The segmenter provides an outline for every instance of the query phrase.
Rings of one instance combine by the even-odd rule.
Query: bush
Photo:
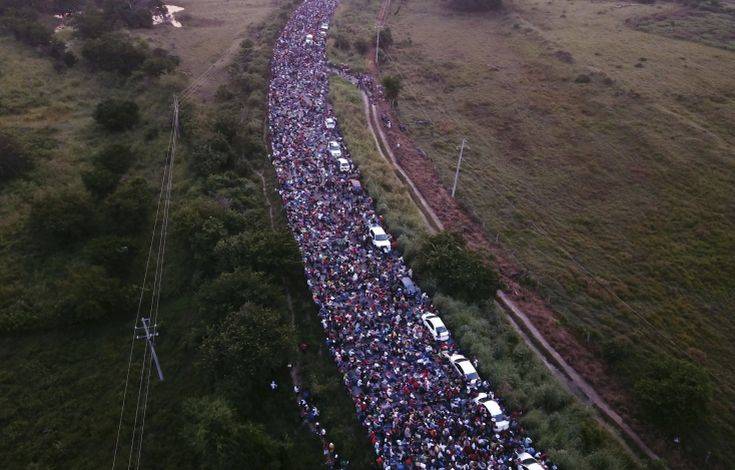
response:
[[[267,229],[254,228],[250,231],[235,235],[221,241],[216,246],[215,252],[221,270],[234,270],[240,267],[246,267],[269,274],[277,278],[284,276],[291,278],[302,276],[302,267],[299,254],[295,243],[291,235],[286,231],[275,232]]]
[[[70,189],[59,191],[50,191],[40,194],[33,200],[27,226],[31,236],[47,246],[56,246],[75,242],[89,236],[94,226],[94,211],[91,202],[86,194],[80,191]]]
[[[111,144],[102,149],[101,151],[94,155],[92,160],[93,164],[96,168],[103,168],[113,173],[120,175],[126,172],[132,163],[133,159],[133,155],[129,146],[122,144]]]
[[[402,87],[401,80],[399,77],[387,75],[383,77],[382,82],[386,97],[394,104],[396,103],[400,92]]]
[[[141,70],[148,75],[155,77],[159,76],[165,73],[173,71],[180,64],[180,58],[177,56],[169,54],[165,49],[157,48],[152,51],[152,54],[142,63]]]
[[[139,121],[139,109],[136,103],[132,101],[109,99],[98,104],[94,113],[94,120],[108,131],[116,132],[130,129],[136,125]]]
[[[225,136],[217,132],[213,137],[208,140],[195,145],[189,163],[190,168],[196,175],[204,177],[221,172],[231,167],[233,163],[233,158],[230,146]]]
[[[693,428],[706,417],[713,392],[711,379],[704,369],[687,362],[666,357],[659,357],[651,360],[640,377],[634,384],[634,391],[638,403],[651,422],[668,432],[677,433]]]
[[[273,370],[284,365],[288,360],[288,353],[294,345],[294,333],[289,323],[283,321],[278,313],[272,310],[248,304],[231,313],[210,331],[201,346],[203,364],[207,364],[207,370],[215,379],[228,382],[237,389],[251,386],[254,378],[269,376]]]
[[[417,271],[435,283],[439,291],[470,303],[477,303],[492,298],[499,287],[499,280],[497,275],[491,267],[486,264],[478,254],[467,249],[464,239],[457,235],[447,232],[443,232],[436,235],[428,237],[424,240],[416,257],[416,265]]]
[[[88,40],[84,44],[82,48],[82,55],[92,66],[105,71],[115,72],[126,75],[141,67],[141,66],[147,58],[147,54],[144,48],[132,43],[127,36],[117,33],[107,33],[97,38]]]
[[[13,135],[4,132],[0,132],[0,183],[4,183],[21,175],[32,167],[32,163],[27,150]]]
[[[360,38],[360,39],[355,40],[354,45],[356,51],[361,55],[365,55],[368,51],[370,47],[368,43],[365,39]]]
[[[344,51],[348,51],[350,48],[350,44],[349,40],[345,35],[341,34],[338,34],[334,36],[335,46],[337,48]]]
[[[109,32],[113,29],[113,24],[109,21],[101,10],[89,6],[82,14],[74,16],[73,24],[74,28],[74,35],[79,38],[88,39],[92,39],[97,38]]]
[[[93,320],[108,318],[116,314],[131,313],[127,310],[131,307],[131,292],[123,288],[119,280],[108,276],[104,268],[97,266],[78,265],[70,269],[66,278],[58,283],[56,290],[61,297],[56,304],[56,312],[62,324],[73,324]]]
[[[109,274],[121,278],[125,276],[129,271],[136,252],[133,243],[130,239],[116,236],[103,236],[89,241],[83,251],[83,257],[91,264],[104,267]]]
[[[379,43],[381,49],[387,49],[393,45],[393,40],[392,33],[390,28],[382,28],[379,33]]]
[[[223,273],[215,280],[205,284],[198,290],[199,303],[207,314],[214,316],[220,316],[239,309],[248,302],[265,307],[274,306],[281,300],[281,293],[263,273],[255,272],[247,268],[241,268],[236,271]]]
[[[150,189],[146,181],[141,178],[136,178],[127,182],[116,190],[107,200],[105,206],[105,214],[106,224],[113,233],[122,234],[134,234],[139,233],[144,229],[149,229],[146,223],[149,215],[151,202]]]
[[[206,470],[245,468],[283,468],[283,464],[278,462],[280,456],[284,455],[284,445],[271,438],[262,427],[249,422],[244,423],[237,415],[233,405],[219,397],[205,397],[194,399],[188,399],[184,402],[183,411],[187,423],[183,432],[184,441],[193,449],[198,458],[196,467]]]
[[[94,168],[81,174],[82,181],[86,189],[96,197],[98,198],[102,198],[114,191],[120,179],[119,175],[110,171],[105,168]]]

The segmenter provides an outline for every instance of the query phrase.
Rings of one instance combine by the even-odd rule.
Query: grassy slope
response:
[[[96,130],[90,115],[99,98],[117,90],[135,92],[144,112],[144,123],[136,130],[115,138],[131,143],[138,157],[131,174],[147,176],[155,186],[163,158],[170,92],[165,86],[144,90],[121,89],[110,77],[93,77],[80,66],[62,75],[55,74],[49,61],[37,57],[35,52],[5,38],[0,38],[0,55],[4,67],[0,76],[0,123],[4,127],[37,129],[41,139],[49,147],[28,177],[0,188],[0,261],[4,286],[15,285],[18,290],[2,290],[5,295],[49,296],[50,285],[75,255],[32,256],[25,246],[22,229],[31,196],[40,189],[54,189],[69,184],[79,185],[79,175],[87,166],[88,156],[109,140]],[[42,468],[102,468],[110,464],[129,344],[130,312],[123,312],[108,321],[60,331],[30,333],[12,337],[0,337],[0,430],[0,454],[7,469],[36,465]],[[191,293],[170,293],[161,310],[165,338],[158,346],[167,380],[153,386],[147,424],[144,462],[163,468],[193,468],[196,460],[179,433],[182,425],[181,404],[186,397],[201,395],[210,388],[193,366],[197,358],[196,347],[206,326],[199,320]],[[304,286],[295,286],[294,300],[299,339],[315,346],[314,352],[300,358],[305,384],[312,388],[324,422],[342,455],[364,467],[371,457],[365,435],[361,432],[332,360],[322,347],[322,331]],[[266,423],[269,433],[293,444],[292,452],[303,466],[317,466],[321,461],[320,443],[300,424],[286,369],[276,377],[281,386],[275,394],[264,383],[262,391],[249,398],[253,404],[251,420]],[[218,51],[216,44],[229,47],[230,33],[237,26],[239,32],[262,20],[274,5],[255,4],[258,15],[240,15],[248,6],[240,3],[232,6],[228,39],[214,38],[208,50],[192,49],[194,57],[180,51],[184,65],[216,59]],[[186,282],[187,254],[173,251],[168,261],[169,290]],[[198,191],[187,178],[184,162],[180,162],[175,179],[180,198]],[[151,128],[161,129],[161,137],[144,143],[142,133]],[[210,29],[197,31],[199,40],[220,31]],[[126,440],[118,462],[127,462]],[[229,13],[220,5],[219,15]]]
[[[734,222],[735,178],[732,161],[735,62],[731,52],[632,30],[625,25],[625,19],[669,7],[637,5],[617,9],[615,4],[578,1],[572,4],[529,0],[512,4],[512,13],[497,15],[461,15],[449,13],[436,1],[407,3],[389,21],[396,44],[382,72],[404,76],[400,113],[421,147],[428,151],[446,184],[452,180],[457,144],[465,135],[469,140],[458,197],[519,259],[566,322],[595,346],[622,334],[650,351],[669,353],[692,351],[715,376],[718,392],[708,431],[695,436],[701,449],[731,455],[735,423],[731,407],[735,394],[735,374],[720,365],[735,360],[735,325],[727,310],[735,290]],[[344,3],[337,25],[346,20],[358,35],[370,34],[353,23],[373,24],[362,1]],[[579,73],[591,76],[591,83],[574,83]],[[558,51],[571,53],[573,64],[559,59]],[[417,120],[430,120],[430,126],[418,126]],[[616,297],[625,301],[636,313],[625,307]]]
[[[549,453],[562,468],[630,468],[636,466],[612,437],[594,423],[591,411],[564,390],[518,337],[496,305],[471,306],[442,295],[437,295],[434,301],[463,350],[480,361],[480,371],[498,390],[501,397],[513,412],[529,410],[521,419],[522,425],[528,428],[539,446]],[[427,229],[407,189],[395,175],[394,170],[377,152],[374,141],[369,132],[359,91],[352,85],[334,76],[330,81],[330,97],[350,151],[361,172],[361,178],[368,192],[375,200],[380,214],[384,216],[391,233],[401,233],[402,251],[411,258]]]

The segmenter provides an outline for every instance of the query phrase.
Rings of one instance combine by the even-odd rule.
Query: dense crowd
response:
[[[293,14],[274,48],[269,96],[269,128],[273,163],[290,226],[301,251],[307,279],[326,334],[326,340],[354,403],[358,418],[366,428],[375,451],[377,464],[384,468],[485,468],[502,469],[517,468],[519,452],[528,452],[544,463],[547,457],[536,451],[517,420],[511,416],[508,429],[496,433],[490,416],[472,400],[481,391],[493,396],[486,381],[470,385],[450,365],[444,353],[458,352],[453,341],[436,342],[420,320],[422,314],[435,311],[426,295],[409,295],[399,280],[411,274],[400,255],[375,248],[367,237],[369,227],[382,223],[369,196],[351,182],[359,177],[337,127],[330,129],[324,122],[335,115],[327,102],[329,69],[326,60],[326,25],[337,6],[337,0],[306,0]],[[342,169],[327,148],[329,141],[339,141],[343,155],[350,163],[349,170]]]

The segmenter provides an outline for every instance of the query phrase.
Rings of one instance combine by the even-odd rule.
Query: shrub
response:
[[[126,172],[132,163],[133,155],[129,146],[122,144],[112,144],[105,147],[92,158],[93,165],[98,168],[103,168],[115,174],[122,174]]]
[[[294,343],[294,333],[289,323],[283,321],[278,313],[272,310],[248,304],[229,314],[214,328],[209,333],[201,345],[202,359],[208,370],[216,379],[228,381],[237,388],[248,387],[254,378],[272,374],[273,370],[284,365],[287,361],[288,353]]]
[[[94,115],[96,122],[109,131],[117,132],[130,129],[138,123],[139,119],[139,109],[136,103],[132,101],[109,99],[99,103],[96,108]]]
[[[492,298],[499,287],[499,281],[497,275],[491,267],[486,264],[478,254],[467,249],[464,239],[457,235],[447,232],[443,232],[436,235],[428,237],[424,240],[415,260],[417,270],[421,275],[434,280],[439,291],[464,301],[475,303]]]
[[[659,357],[651,360],[634,386],[635,397],[642,410],[654,424],[669,432],[676,433],[692,428],[706,417],[708,405],[712,397],[713,391],[711,379],[705,370],[690,363],[683,361],[666,357]]]
[[[105,268],[108,273],[117,277],[123,277],[129,270],[135,255],[136,250],[131,239],[117,236],[103,236],[90,240],[84,248],[82,255],[90,264],[97,265]]]
[[[334,36],[335,46],[337,48],[344,51],[348,51],[350,48],[350,44],[349,40],[345,35],[341,34],[338,34]]]
[[[213,137],[194,146],[189,163],[190,168],[196,175],[204,177],[221,172],[231,167],[233,160],[230,146],[225,136],[217,132]]]
[[[149,229],[145,224],[148,219],[151,204],[150,189],[146,181],[141,178],[136,178],[127,182],[116,190],[107,200],[105,206],[105,214],[106,224],[113,233],[124,234],[133,234],[138,233],[143,229]]]
[[[280,231],[276,232],[266,229],[253,228],[253,230],[235,235],[221,241],[217,245],[215,251],[220,267],[224,270],[234,270],[240,267],[246,267],[269,274],[277,278],[284,276],[290,277],[301,276],[301,266],[299,254],[294,240],[287,231]]]
[[[156,77],[168,72],[172,71],[180,64],[180,58],[177,56],[169,54],[165,49],[157,48],[152,51],[150,56],[142,63],[141,70],[148,75]]]
[[[393,40],[392,33],[390,28],[382,28],[379,33],[379,43],[381,49],[387,49],[393,45]]]
[[[401,81],[400,77],[385,75],[382,80],[382,84],[385,91],[386,97],[394,104],[396,103],[400,92],[402,87]]]
[[[94,227],[94,212],[91,202],[85,193],[77,190],[69,189],[60,191],[50,191],[40,194],[33,200],[27,226],[30,234],[44,245],[51,246],[72,243],[88,236]]]
[[[368,51],[370,47],[368,43],[365,39],[360,38],[356,40],[355,39],[354,46],[356,51],[361,55],[365,55]]]
[[[279,289],[273,286],[270,280],[262,273],[252,271],[247,268],[242,268],[232,272],[221,273],[217,279],[203,285],[198,292],[199,301],[204,311],[211,315],[219,316],[237,310],[248,302],[266,307],[276,305],[281,297]]]
[[[248,422],[243,422],[237,414],[233,405],[219,397],[188,398],[184,403],[183,410],[186,422],[183,432],[184,441],[193,449],[198,458],[197,467],[206,470],[245,468],[285,468],[279,461],[279,457],[285,454],[284,447],[288,445],[272,439],[261,426]]]
[[[127,36],[117,33],[107,33],[97,38],[88,40],[84,44],[82,48],[82,56],[93,66],[101,70],[115,72],[126,75],[139,68],[148,57],[144,48],[132,43]]]
[[[119,280],[108,276],[104,268],[97,266],[78,265],[70,269],[66,278],[59,282],[56,290],[61,296],[56,305],[56,312],[62,324],[72,324],[87,321],[108,318],[115,314],[130,313],[125,311],[131,307],[130,292],[124,288]]]
[[[73,24],[74,28],[74,36],[85,39],[92,39],[97,38],[111,31],[113,26],[107,19],[102,11],[96,8],[89,7],[81,14],[74,16]]]
[[[0,183],[6,182],[19,176],[31,168],[32,164],[27,149],[11,134],[4,132],[0,132]]]
[[[81,174],[82,181],[86,189],[96,197],[98,198],[102,198],[114,191],[120,179],[119,175],[110,171],[105,168],[94,168]]]

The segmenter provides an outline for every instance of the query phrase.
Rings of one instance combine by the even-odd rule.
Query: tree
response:
[[[126,172],[132,163],[133,159],[133,155],[129,146],[122,144],[112,144],[105,147],[93,156],[92,161],[94,166],[98,168],[103,168],[116,174],[122,174]]]
[[[60,297],[56,305],[56,312],[62,324],[70,324],[106,318],[116,314],[128,313],[127,311],[130,307],[130,291],[125,289],[119,280],[108,276],[104,268],[97,266],[78,265],[69,269],[67,277],[58,283],[56,291],[59,293]]]
[[[300,257],[295,242],[289,233],[285,231],[275,232],[271,230],[254,228],[247,232],[241,233],[222,240],[217,245],[215,251],[221,270],[234,270],[240,267],[246,267],[269,274],[277,278],[284,276],[291,278],[295,276],[302,276]]]
[[[270,376],[274,368],[283,366],[294,343],[294,333],[289,323],[283,320],[277,311],[247,304],[229,314],[211,330],[201,345],[202,361],[215,379],[226,381],[236,388],[250,387],[256,377]]]
[[[129,238],[114,236],[103,236],[89,240],[83,251],[83,257],[91,264],[104,267],[108,274],[121,278],[127,274],[131,267],[136,251],[133,241]]]
[[[132,101],[112,99],[108,99],[98,103],[94,113],[94,117],[97,123],[109,131],[117,132],[130,129],[138,123],[139,119],[139,109],[136,103]]]
[[[93,7],[87,7],[82,14],[75,15],[73,20],[74,30],[74,35],[79,38],[86,39],[92,39],[97,38],[111,31],[113,26],[103,12],[103,11]]]
[[[128,75],[142,65],[147,58],[147,52],[142,46],[132,43],[128,37],[119,33],[106,33],[97,38],[87,40],[82,47],[82,57],[89,62],[92,66],[105,71],[116,72],[124,75]]]
[[[114,191],[120,179],[120,175],[112,172],[105,168],[93,168],[93,169],[83,172],[81,176],[85,188],[97,198],[102,198]]]
[[[27,226],[31,236],[48,246],[56,246],[75,242],[88,236],[94,227],[94,211],[90,199],[84,192],[73,189],[44,192],[35,197],[32,203]]]
[[[4,132],[0,132],[0,183],[6,182],[21,175],[32,167],[32,163],[27,150],[14,135]]]
[[[467,302],[476,303],[492,298],[499,287],[499,279],[494,270],[484,261],[480,255],[467,249],[465,241],[458,235],[448,232],[443,232],[427,238],[422,244],[416,259],[416,268],[421,277],[426,277],[441,292]]]
[[[283,445],[269,436],[261,426],[248,422],[242,423],[232,405],[220,397],[208,397],[186,399],[183,405],[183,410],[187,423],[183,432],[184,441],[192,447],[199,458],[198,467],[207,470],[254,468],[279,468],[283,465],[278,460],[278,456],[282,454]]]
[[[386,75],[382,80],[382,84],[385,91],[386,96],[392,104],[396,104],[400,92],[402,88],[401,80],[399,77]]]
[[[269,278],[262,273],[256,272],[245,267],[232,272],[221,273],[218,278],[201,286],[198,292],[199,302],[206,314],[220,316],[236,310],[248,302],[265,307],[274,306],[278,303],[281,297],[279,289],[274,286]]]
[[[652,422],[668,432],[679,433],[689,428],[693,428],[707,415],[708,405],[712,398],[713,390],[711,379],[705,370],[688,362],[670,358],[659,357],[650,361],[640,378],[634,383],[634,390],[637,401],[642,410]]]
[[[146,224],[149,215],[151,202],[150,189],[146,181],[140,177],[126,182],[117,189],[107,200],[105,204],[105,213],[106,225],[110,228],[113,233],[122,234],[135,234],[140,232],[144,228],[148,228]]]

